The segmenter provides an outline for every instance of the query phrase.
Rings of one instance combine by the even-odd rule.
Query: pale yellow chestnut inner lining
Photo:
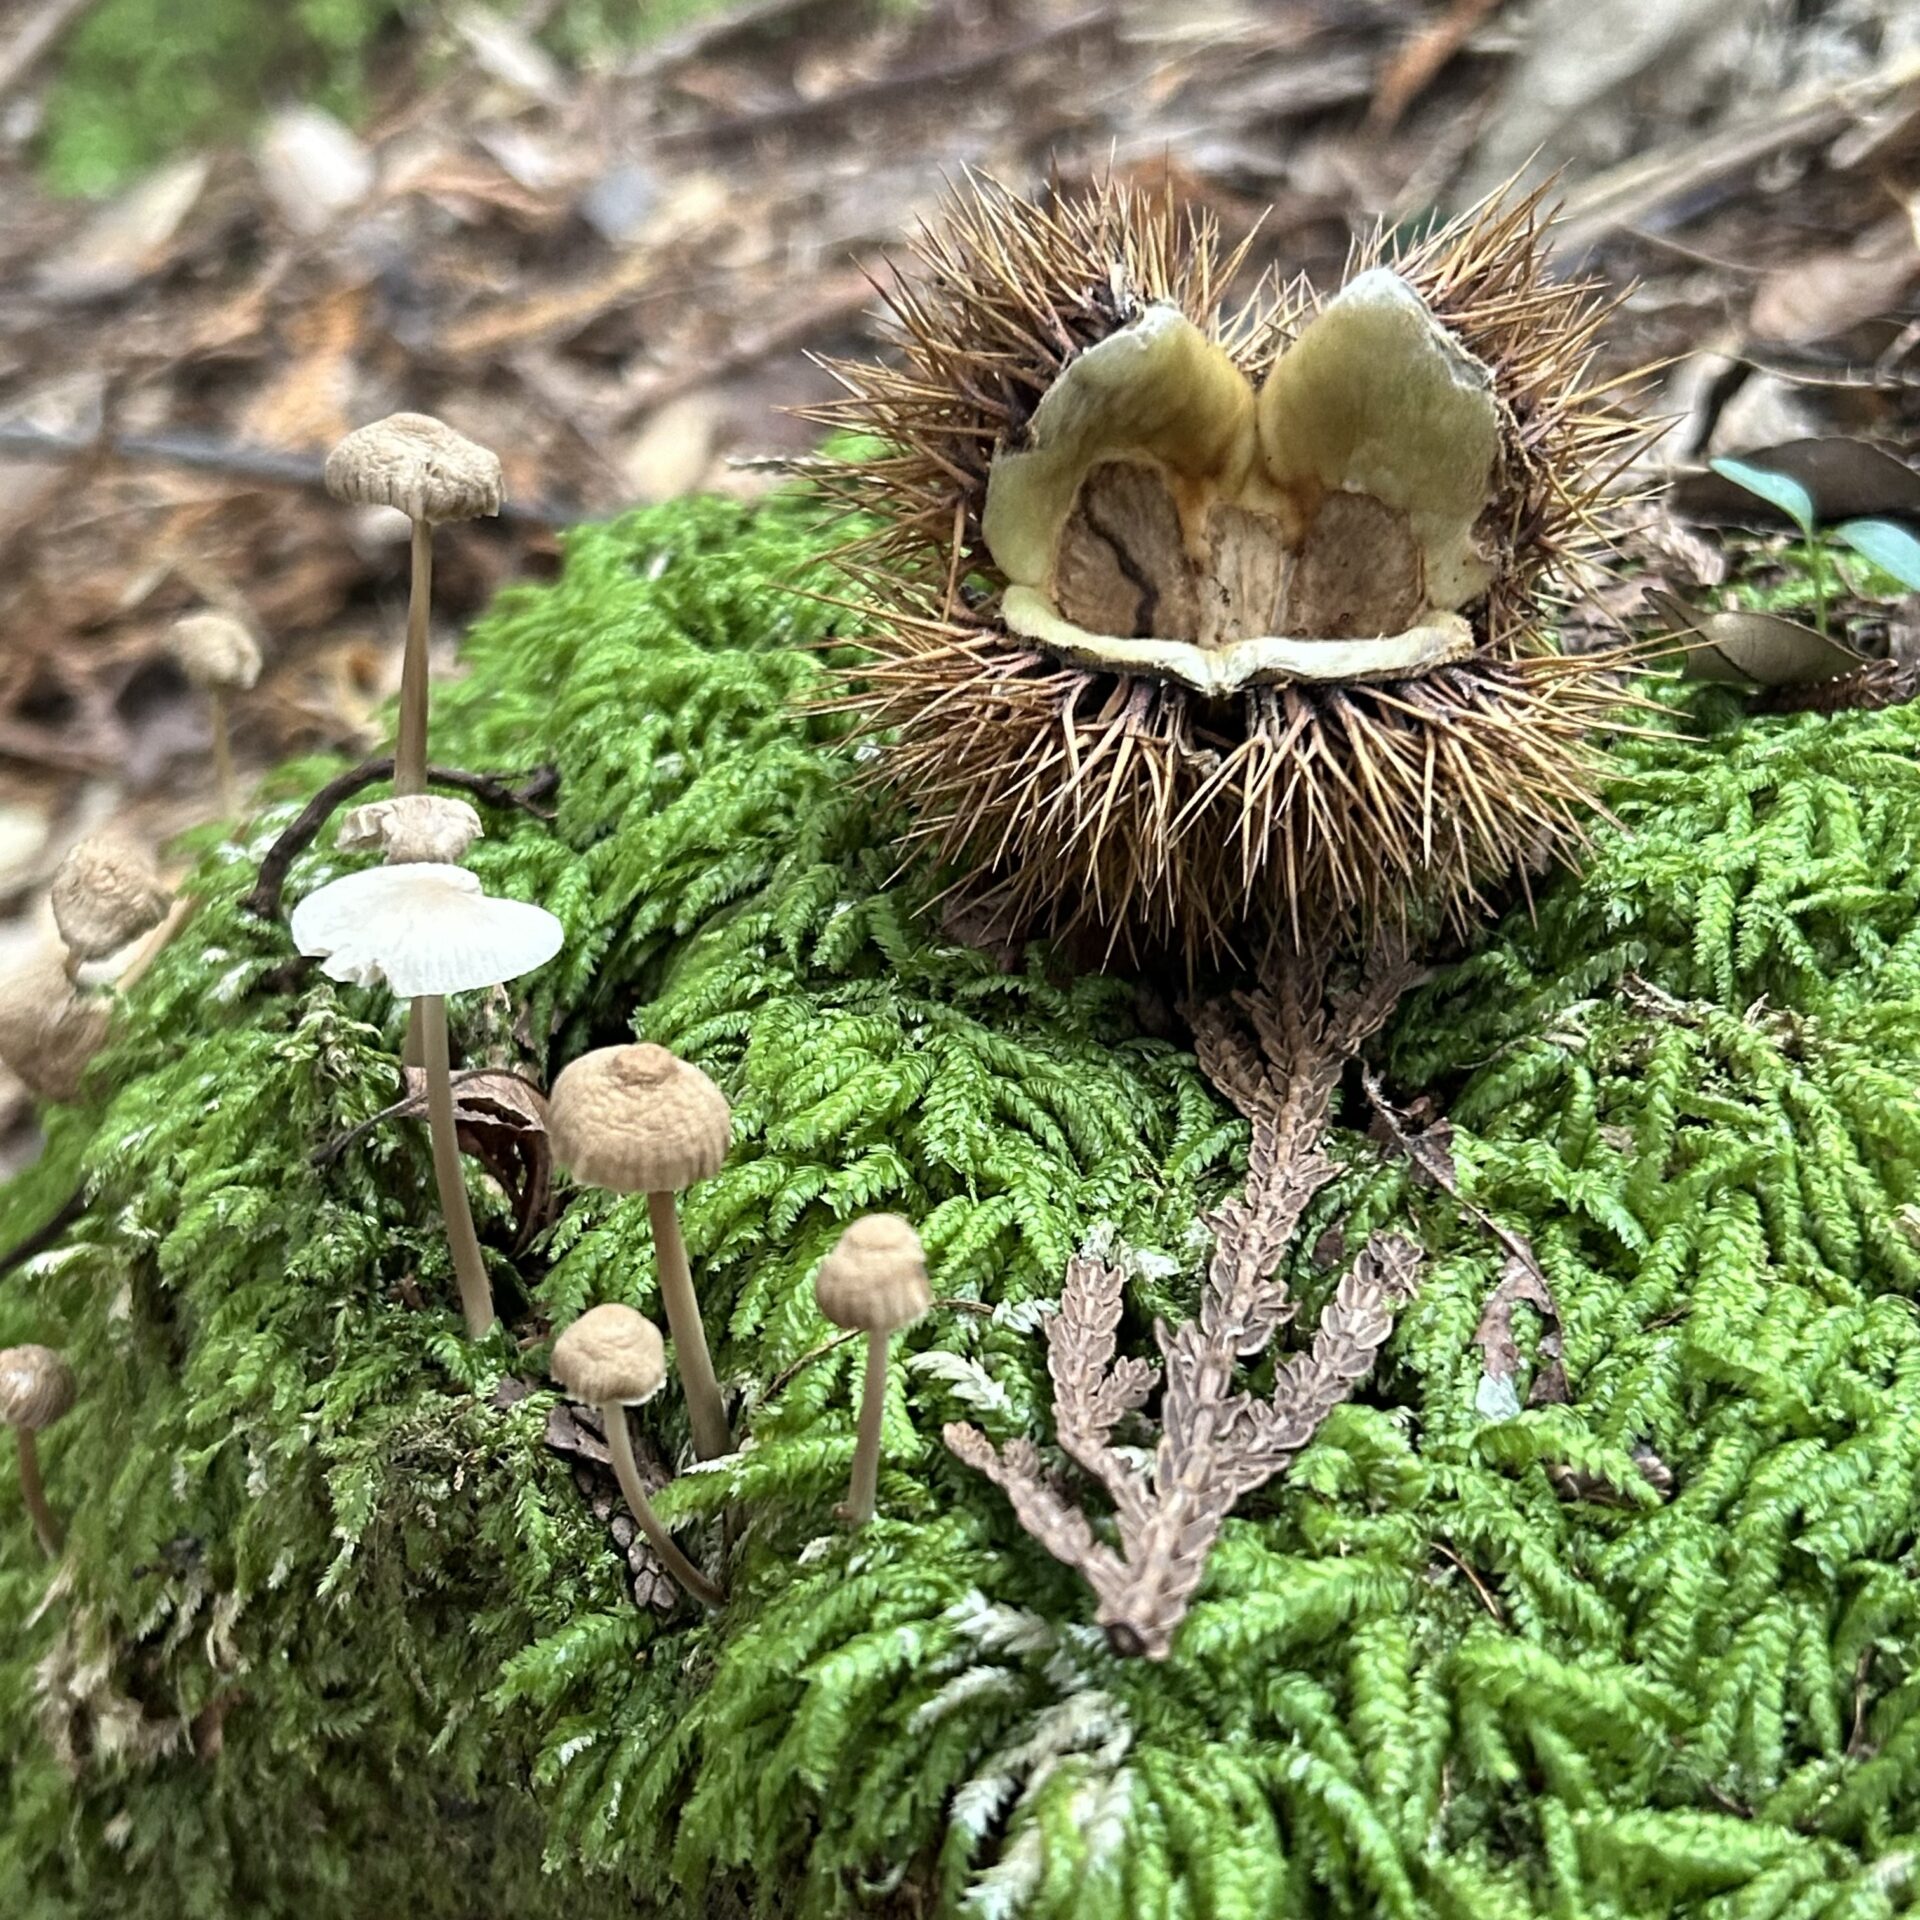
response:
[[[1459,610],[1486,590],[1495,569],[1477,531],[1491,500],[1500,421],[1488,371],[1464,352],[1399,276],[1379,269],[1360,276],[1322,311],[1275,366],[1258,394],[1224,350],[1171,306],[1158,306],[1077,358],[1035,409],[1025,449],[995,457],[983,515],[987,544],[1010,583],[1002,605],[1007,627],[1065,661],[1149,673],[1215,696],[1276,680],[1351,681],[1415,674],[1471,651],[1472,635]]]

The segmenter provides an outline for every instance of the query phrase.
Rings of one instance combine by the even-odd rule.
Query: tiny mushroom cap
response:
[[[462,867],[435,861],[374,867],[333,880],[300,902],[290,917],[290,931],[299,952],[322,959],[328,978],[367,986],[382,980],[402,998],[435,997],[502,984],[545,964],[564,944],[564,928],[552,914],[533,904],[486,895],[477,876]]]
[[[0,1425],[35,1433],[57,1422],[73,1405],[77,1391],[72,1369],[60,1354],[42,1345],[30,1344],[0,1350]]]
[[[55,1101],[72,1100],[78,1092],[88,1063],[106,1042],[111,1013],[106,1000],[76,990],[60,960],[49,955],[0,981],[0,1058],[36,1096]]]
[[[643,1043],[592,1050],[569,1064],[557,1078],[550,1096],[550,1141],[555,1161],[584,1183],[619,1193],[674,1193],[721,1170],[731,1139],[731,1111],[724,1094],[702,1071],[657,1044]]]
[[[100,835],[80,842],[70,850],[57,871],[51,889],[51,906],[60,935],[76,961],[98,960],[119,950],[160,923],[172,905],[172,896],[144,855],[123,841]]]
[[[465,801],[429,794],[413,794],[385,799],[350,810],[342,819],[336,843],[344,850],[381,849],[391,864],[429,863],[456,864],[484,831],[477,811]]]
[[[498,514],[502,499],[502,471],[498,457],[431,416],[401,412],[354,431],[333,449],[324,465],[327,492],[346,503],[394,507],[418,522],[442,523]]]
[[[175,622],[168,635],[168,650],[190,682],[196,687],[207,691],[249,690],[256,684],[263,664],[259,646],[245,624],[230,614],[208,611],[185,616]]]
[[[896,1331],[918,1319],[932,1303],[922,1244],[913,1226],[899,1215],[883,1213],[859,1218],[847,1228],[818,1271],[815,1283],[816,1302],[827,1319],[842,1328],[873,1333]]]
[[[591,1404],[641,1405],[657,1392],[667,1376],[663,1338],[654,1324],[630,1307],[614,1302],[595,1306],[575,1320],[556,1340],[549,1365],[552,1376],[572,1398]]]

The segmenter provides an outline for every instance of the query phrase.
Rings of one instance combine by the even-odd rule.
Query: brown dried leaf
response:
[[[1884,447],[1865,440],[1843,436],[1823,436],[1740,450],[1742,461],[1796,481],[1808,492],[1822,521],[1881,514],[1920,515],[1920,472]],[[1772,511],[1747,490],[1707,468],[1676,474],[1669,496],[1675,510],[1693,519],[1718,524],[1750,524]]]
[[[1842,335],[1861,323],[1893,312],[1920,277],[1920,249],[1912,220],[1903,215],[1879,222],[1849,247],[1820,251],[1766,275],[1755,296],[1749,318],[1750,332],[1760,341],[1782,345],[1804,345]]]
[[[1513,1311],[1520,1304],[1530,1305],[1540,1313],[1545,1325],[1538,1347],[1541,1365],[1528,1394],[1528,1405],[1567,1404],[1570,1392],[1564,1368],[1562,1324],[1557,1303],[1538,1264],[1515,1256],[1506,1261],[1501,1280],[1488,1299],[1472,1339],[1483,1351],[1485,1372],[1490,1379],[1509,1386],[1516,1379],[1521,1362],[1513,1331]]]

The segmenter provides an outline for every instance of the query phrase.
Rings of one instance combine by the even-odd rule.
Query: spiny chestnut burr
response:
[[[1266,285],[1226,305],[1245,253],[1226,253],[1210,221],[1112,183],[1042,202],[975,179],[917,242],[918,270],[889,294],[893,359],[833,364],[846,396],[814,417],[886,443],[886,454],[841,462],[831,484],[877,528],[848,558],[870,621],[842,693],[875,733],[874,775],[903,796],[913,838],[957,874],[972,919],[1007,937],[1081,931],[1139,959],[1169,952],[1195,971],[1291,945],[1476,916],[1491,890],[1579,837],[1602,767],[1594,739],[1623,720],[1617,656],[1563,657],[1550,636],[1555,612],[1609,556],[1613,477],[1645,430],[1590,366],[1603,309],[1588,288],[1550,275],[1540,196],[1490,202],[1402,252],[1376,239],[1332,296]]]

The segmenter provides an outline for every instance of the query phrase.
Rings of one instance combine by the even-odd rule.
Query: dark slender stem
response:
[[[663,1306],[674,1345],[676,1365],[686,1397],[695,1450],[700,1459],[717,1458],[734,1450],[723,1400],[711,1361],[673,1192],[649,1193],[649,1212],[654,1235]]]
[[[432,1150],[436,1182],[469,1336],[477,1341],[496,1323],[490,1283],[474,1226],[461,1163],[450,1077],[449,1047],[444,997],[427,995],[412,1001],[412,1023],[422,1042]]]
[[[391,756],[378,756],[345,771],[319,789],[262,860],[258,881],[243,903],[244,910],[257,918],[272,919],[278,915],[282,890],[295,859],[310,846],[333,813],[351,796],[394,775],[395,763]],[[431,765],[427,770],[427,784],[465,792],[486,805],[517,808],[544,822],[552,818],[537,804],[555,793],[559,780],[555,767],[536,768],[517,785],[498,777]]]
[[[53,1246],[86,1212],[86,1193],[81,1189],[72,1194],[50,1221],[0,1256],[0,1279],[4,1277],[41,1252]]]
[[[17,1432],[20,1471],[24,1500],[40,1544],[49,1559],[58,1559],[64,1540],[63,1528],[48,1504],[40,1471],[35,1434],[23,1426]]]
[[[613,1403],[600,1406],[609,1449],[619,1485],[634,1518],[662,1563],[687,1592],[711,1608],[723,1606],[725,1593],[690,1561],[655,1515],[642,1485],[632,1448],[624,1405]]]

